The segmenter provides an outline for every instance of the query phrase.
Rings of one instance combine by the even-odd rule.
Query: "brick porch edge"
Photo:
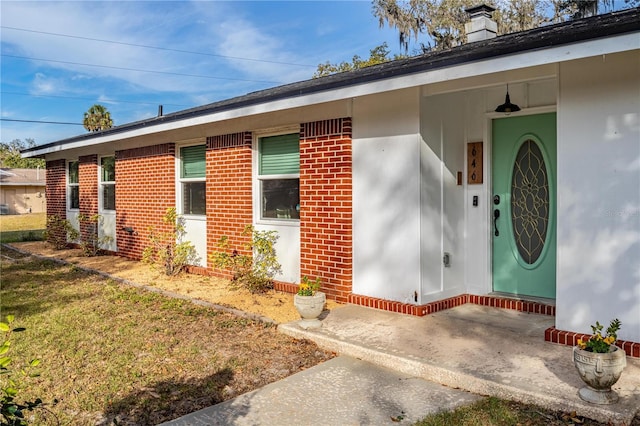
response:
[[[532,313],[555,316],[555,306],[545,304],[538,302],[528,301],[492,296],[482,296],[465,294],[421,305],[414,305],[398,302],[391,301],[353,294],[350,294],[348,300],[349,303],[395,312],[417,316],[422,316],[432,314],[439,311],[452,308],[469,303],[486,306],[514,310],[522,312]]]
[[[591,335],[571,332],[569,331],[559,330],[554,327],[549,327],[545,332],[545,341],[566,345],[573,346],[577,345],[577,340],[580,339],[587,340]],[[626,352],[627,356],[635,358],[640,358],[640,343],[632,342],[631,341],[617,340],[616,345]]]

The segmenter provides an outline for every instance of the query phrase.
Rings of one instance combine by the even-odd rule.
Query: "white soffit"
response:
[[[128,131],[53,146],[29,152],[29,157],[53,153],[70,149],[86,147],[121,140],[227,120],[238,119],[249,116],[341,100],[390,91],[513,70],[633,50],[640,50],[640,37],[638,33],[626,34],[543,49],[519,53],[447,67],[365,83],[352,85],[310,94],[262,103],[213,113],[155,125],[151,122],[146,126]]]

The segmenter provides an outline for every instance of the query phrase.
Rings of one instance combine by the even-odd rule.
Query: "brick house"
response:
[[[214,273],[208,258],[221,234],[239,248],[244,225],[279,231],[278,256],[283,269],[278,288],[293,292],[302,276],[319,277],[329,298],[418,316],[464,303],[477,303],[556,315],[556,329],[548,330],[547,340],[571,343],[577,333],[588,333],[592,323],[618,317],[624,325],[619,337],[628,342],[627,353],[640,353],[640,317],[640,73],[640,8],[495,37],[487,23],[476,21],[478,31],[467,45],[322,78],[294,83],[24,150],[24,155],[46,158],[48,211],[77,223],[78,213],[100,213],[105,219],[98,233],[115,237],[106,249],[137,259],[146,243],[146,227],[159,223],[167,207],[176,207],[185,220],[187,236],[201,255],[196,271]]]

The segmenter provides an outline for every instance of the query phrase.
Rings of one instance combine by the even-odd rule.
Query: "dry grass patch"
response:
[[[452,425],[463,426],[567,426],[573,425],[592,426],[610,426],[572,413],[554,412],[532,405],[523,404],[492,397],[487,397],[473,404],[461,407],[455,410],[433,414],[418,422],[413,426],[448,426]],[[630,426],[640,426],[640,417],[636,417]]]
[[[128,424],[135,425],[156,424],[231,398],[282,378],[330,358],[332,354],[319,350],[312,342],[295,340],[277,332],[275,327],[181,300],[122,285],[81,271],[73,266],[64,266],[23,256],[16,252],[3,249],[0,299],[2,315],[15,314],[17,325],[26,327],[27,331],[16,335],[12,350],[15,358],[42,358],[42,375],[33,381],[21,397],[28,398],[40,397],[49,402],[59,400],[55,406],[50,407],[62,425]],[[36,419],[36,424],[47,424],[51,419]]]

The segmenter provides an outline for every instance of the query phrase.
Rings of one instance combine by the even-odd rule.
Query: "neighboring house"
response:
[[[476,17],[477,41],[449,50],[251,93],[240,97],[31,148],[23,155],[46,158],[48,211],[77,223],[78,213],[100,213],[105,219],[98,232],[115,237],[107,248],[123,256],[139,258],[147,241],[147,226],[159,224],[166,209],[175,206],[185,219],[187,238],[195,244],[207,272],[214,272],[208,259],[221,235],[228,235],[232,246],[239,247],[243,225],[278,231],[277,251],[283,270],[278,287],[292,292],[302,276],[320,277],[330,298],[419,316],[470,301],[554,314],[558,331],[548,331],[546,339],[563,342],[572,332],[590,333],[590,324],[619,318],[623,325],[619,337],[629,342],[627,352],[640,351],[640,8],[494,37],[485,16]],[[494,111],[504,102],[508,87],[511,101],[522,109],[511,113]],[[509,302],[512,297],[535,303]]]
[[[39,169],[28,169],[0,168],[0,214],[11,214],[42,213],[46,212],[45,185],[46,171]]]

